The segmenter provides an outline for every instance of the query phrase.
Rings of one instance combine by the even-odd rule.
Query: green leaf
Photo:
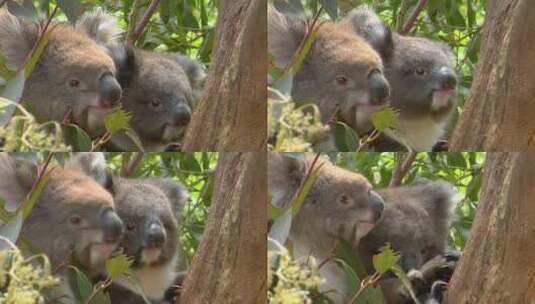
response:
[[[19,102],[22,96],[25,84],[25,80],[24,71],[19,71],[14,78],[8,81],[2,92],[0,92],[0,97],[4,98],[11,101],[15,103]],[[9,121],[16,107],[14,105],[10,105],[1,112],[0,113],[0,126],[6,125]]]
[[[86,275],[77,268],[73,266],[68,266],[67,275],[69,284],[72,290],[73,294],[75,298],[79,303],[84,303],[91,296],[92,292],[92,285]]]
[[[338,12],[337,1],[335,0],[321,0],[319,1],[328,14],[332,21],[336,21],[336,20],[338,16]]]
[[[354,130],[346,124],[340,121],[338,121],[331,126],[333,131],[335,144],[338,151],[348,152],[357,150],[359,146],[359,141],[358,136]]]
[[[355,275],[359,278],[366,278],[367,274],[366,270],[360,259],[356,250],[347,242],[342,240],[338,240],[338,241],[335,253],[336,257],[343,261],[351,268]],[[356,287],[360,286],[360,279],[357,285],[351,285]]]
[[[391,270],[400,280],[405,288],[409,293],[415,304],[416,303],[420,303],[412,287],[410,280],[403,270],[402,271],[401,267],[398,265],[391,267]]]
[[[374,126],[378,131],[383,132],[388,128],[394,127],[397,121],[397,114],[393,108],[388,106],[372,114],[372,122]]]
[[[298,55],[295,61],[293,62],[290,70],[292,75],[294,75],[300,70],[301,66],[307,55],[316,38],[318,31],[321,26],[321,23],[320,25],[316,25],[314,29],[305,37],[305,42],[304,40],[303,46],[299,51]]]
[[[73,151],[90,151],[92,147],[92,141],[89,135],[83,130],[78,126],[74,124],[69,124],[64,126],[63,130],[64,136],[64,140],[67,145],[71,146]]]
[[[399,263],[400,259],[401,258],[399,254],[394,252],[391,248],[389,244],[388,244],[381,248],[379,254],[373,256],[373,265],[376,271],[381,274],[384,274],[389,271],[395,266]]]
[[[21,212],[17,212],[15,216],[13,216],[7,221],[3,221],[0,224],[0,235],[8,239],[13,243],[16,243],[18,238],[19,237],[23,222],[23,217]],[[8,249],[6,248],[10,247],[4,241],[0,241],[0,250]]]
[[[106,261],[106,270],[110,278],[114,280],[121,276],[132,276],[132,271],[131,267],[133,263],[133,259],[127,257],[124,253],[120,253],[111,258]]]
[[[268,203],[267,211],[268,217],[268,219],[273,220],[274,220],[282,216],[287,209],[274,206],[272,203]]]
[[[23,216],[25,220],[29,215],[34,206],[41,194],[50,176],[50,171],[45,171],[47,172],[43,173],[39,181],[35,186],[33,190],[30,194],[28,198],[24,201],[18,209],[18,210],[22,210]]]
[[[43,35],[31,57],[24,68],[24,74],[26,78],[28,78],[34,69],[44,50],[48,42],[55,27],[55,26],[50,27],[47,32]]]
[[[293,200],[290,205],[292,209],[293,216],[295,216],[299,211],[303,203],[311,188],[319,176],[322,165],[321,164],[315,167],[299,189],[297,195]]]
[[[129,123],[131,119],[131,115],[119,107],[116,108],[109,114],[105,117],[105,126],[106,130],[112,134],[112,135],[116,133],[121,130],[131,130]]]

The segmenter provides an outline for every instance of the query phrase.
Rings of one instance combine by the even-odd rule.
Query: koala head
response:
[[[295,243],[306,243],[316,251],[333,249],[320,246],[331,246],[335,239],[342,239],[356,246],[361,238],[367,234],[376,224],[382,214],[384,207],[384,203],[382,199],[372,188],[371,184],[361,175],[340,168],[320,158],[315,166],[321,166],[319,176],[311,188],[292,224],[290,236]],[[272,196],[272,203],[279,205],[289,203],[305,178],[313,158],[310,154],[297,158],[287,154],[270,152],[268,160],[268,183],[269,191]]]
[[[393,107],[399,111],[400,119],[410,120],[424,117],[428,117],[435,121],[440,122],[444,121],[452,111],[456,103],[454,96],[457,80],[453,65],[454,58],[450,48],[444,43],[423,38],[403,36],[391,32],[387,25],[380,19],[374,11],[366,7],[362,7],[351,12],[342,22],[347,28],[351,29],[358,35],[366,38],[382,56],[385,67],[385,73],[391,87],[391,95],[390,102]]]
[[[73,121],[85,128],[89,128],[87,114],[89,109],[99,112],[107,112],[121,97],[121,88],[115,77],[116,69],[113,61],[104,48],[99,44],[110,43],[118,36],[119,30],[112,19],[98,9],[96,12],[83,15],[74,27],[64,24],[52,24],[49,28],[52,32],[38,63],[26,82],[22,99],[30,104],[31,109],[39,120],[46,121],[51,120],[62,121],[71,109]],[[9,68],[14,70],[22,68],[28,55],[39,38],[39,34],[44,26],[44,22],[33,22],[16,17],[4,10],[0,14],[0,51],[7,60]]]
[[[174,54],[160,54],[139,49],[128,48],[121,45],[110,46],[110,51],[117,64],[119,72],[119,80],[124,92],[121,102],[124,109],[132,114],[131,126],[139,136],[145,148],[151,150],[162,150],[165,146],[180,141],[189,123],[194,105],[199,97],[202,82],[205,76],[202,65],[196,61],[185,56]]]
[[[47,255],[55,266],[63,262],[71,256],[88,269],[94,269],[103,265],[105,261],[117,247],[123,231],[122,221],[114,210],[114,203],[112,197],[103,185],[109,184],[110,176],[94,176],[95,166],[100,166],[105,162],[102,154],[76,155],[62,167],[58,165],[51,165],[49,177],[34,207],[22,227],[22,234]],[[14,158],[4,154],[0,156],[0,171],[3,177],[0,183],[0,197],[4,198],[10,208],[14,208],[24,201],[38,178],[38,172],[42,169],[37,164],[24,160]],[[97,180],[103,181],[101,185]]]
[[[134,258],[133,268],[139,268],[149,266],[155,266],[167,264],[174,259],[178,251],[178,213],[188,198],[188,193],[184,186],[171,179],[158,178],[150,179],[128,179],[116,178],[112,190],[119,215],[125,224],[125,232],[120,244],[126,255]]]
[[[315,103],[320,109],[323,122],[327,121],[339,107],[338,118],[354,128],[357,128],[357,112],[372,112],[385,103],[389,93],[389,86],[383,74],[383,66],[381,58],[368,42],[340,24],[326,22],[317,27],[317,34],[300,68],[294,76],[292,87],[292,96],[295,101],[301,103]],[[268,10],[268,51],[274,58],[275,65],[280,68],[284,68],[291,62],[301,43],[307,35],[310,20],[303,20],[283,15],[270,6]]]

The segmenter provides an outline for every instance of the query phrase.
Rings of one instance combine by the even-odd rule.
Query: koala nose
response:
[[[370,98],[370,102],[375,105],[379,105],[384,104],[389,96],[390,92],[390,88],[388,83],[386,79],[382,73],[378,70],[373,70],[368,76],[368,85]]]
[[[115,77],[111,73],[106,73],[101,77],[100,82],[100,100],[101,106],[106,107],[111,107],[120,100],[122,94],[122,90],[120,85]]]
[[[457,84],[457,79],[455,73],[449,68],[444,66],[440,68],[438,72],[442,89],[447,90],[454,90]]]
[[[166,234],[164,229],[161,224],[160,224],[156,222],[153,222],[149,224],[147,235],[147,247],[153,248],[157,248],[161,247],[165,244],[166,240]]]
[[[101,216],[101,220],[102,228],[104,236],[104,242],[109,243],[113,243],[118,242],[122,235],[123,231],[123,222],[119,217],[116,212],[108,208]]]
[[[375,220],[379,220],[383,213],[384,209],[384,201],[380,195],[374,191],[370,191],[370,198],[369,203],[370,201],[370,207],[375,214],[376,217]]]
[[[191,110],[186,105],[180,104],[177,109],[175,114],[174,121],[174,125],[178,127],[184,127],[188,125],[191,119]]]

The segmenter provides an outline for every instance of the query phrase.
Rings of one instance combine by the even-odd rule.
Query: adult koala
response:
[[[51,34],[42,54],[34,70],[26,81],[22,97],[22,101],[28,105],[38,120],[43,121],[55,120],[61,122],[71,112],[72,121],[85,129],[90,133],[97,128],[94,123],[100,120],[95,117],[104,116],[120,98],[122,93],[120,85],[115,77],[116,69],[113,61],[104,48],[100,44],[112,43],[118,35],[120,30],[115,26],[114,20],[100,10],[91,13],[87,13],[81,17],[74,27],[66,24],[54,24],[50,25]],[[5,10],[0,10],[0,51],[7,60],[7,67],[14,70],[22,68],[29,54],[36,43],[45,24],[44,21],[37,22],[15,17]]]
[[[118,69],[118,78],[123,90],[123,96],[121,100],[122,107],[133,116],[129,124],[139,137],[145,150],[161,151],[173,144],[179,144],[190,121],[193,108],[200,96],[202,83],[205,77],[204,69],[200,63],[183,55],[175,54],[165,54],[147,51],[122,45],[114,45],[109,47]],[[132,144],[131,140],[120,134],[112,138],[112,144],[115,148],[128,151],[137,149]]]
[[[361,7],[349,13],[341,22],[360,37],[364,37],[381,55],[385,68],[385,74],[391,88],[390,104],[399,114],[397,124],[393,128],[385,132],[389,138],[382,138],[376,145],[376,150],[389,151],[402,149],[399,143],[410,149],[418,151],[430,151],[437,142],[444,134],[450,116],[456,105],[455,95],[457,80],[453,65],[454,58],[450,48],[444,43],[423,38],[404,36],[391,32],[390,28],[384,23],[374,11],[366,7]],[[370,132],[373,128],[370,116],[362,116],[360,119]],[[356,45],[355,49],[361,47]]]
[[[299,104],[313,103],[317,105],[321,113],[321,121],[326,124],[337,111],[339,120],[347,124],[359,132],[363,127],[358,119],[361,116],[368,116],[386,103],[389,93],[389,86],[384,74],[383,64],[380,56],[365,39],[357,35],[342,23],[325,22],[316,27],[317,31],[315,38],[298,71],[293,77],[291,88],[292,99]],[[301,43],[307,37],[308,27],[312,20],[287,16],[277,11],[271,4],[268,8],[268,51],[274,58],[274,64],[279,68],[284,68],[291,63]]]
[[[104,160],[102,154],[92,153],[75,155],[63,167],[51,164],[48,169],[49,177],[30,214],[23,224],[21,234],[26,237],[38,248],[49,257],[53,268],[58,268],[61,281],[60,286],[52,291],[51,298],[57,299],[61,298],[62,303],[73,304],[77,302],[68,282],[65,262],[73,261],[87,270],[104,268],[105,262],[117,248],[123,232],[123,224],[116,212],[112,195],[105,189],[112,177],[98,168]],[[0,196],[6,201],[8,209],[14,209],[26,199],[39,177],[39,172],[43,168],[32,162],[11,157],[6,154],[0,154]]]

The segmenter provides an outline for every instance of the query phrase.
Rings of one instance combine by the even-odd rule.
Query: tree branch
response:
[[[410,168],[416,157],[417,153],[411,150],[403,162],[401,162],[401,157],[399,157],[396,161],[396,167],[391,180],[389,187],[395,187],[400,186],[402,181],[404,177],[407,173]]]
[[[123,155],[123,159],[121,171],[121,176],[124,177],[130,177],[137,167],[142,159],[143,159],[144,153],[142,152],[138,152],[134,154],[134,158],[131,158],[131,154],[129,153],[124,153]]]
[[[142,33],[144,29],[148,23],[152,15],[159,4],[161,0],[152,0],[140,22],[135,26],[134,30],[129,33],[127,40],[127,44],[131,46],[133,46],[136,41]]]
[[[420,13],[421,12],[428,1],[426,0],[419,0],[414,9],[411,15],[405,24],[400,32],[401,35],[405,35],[408,34],[413,27]]]

